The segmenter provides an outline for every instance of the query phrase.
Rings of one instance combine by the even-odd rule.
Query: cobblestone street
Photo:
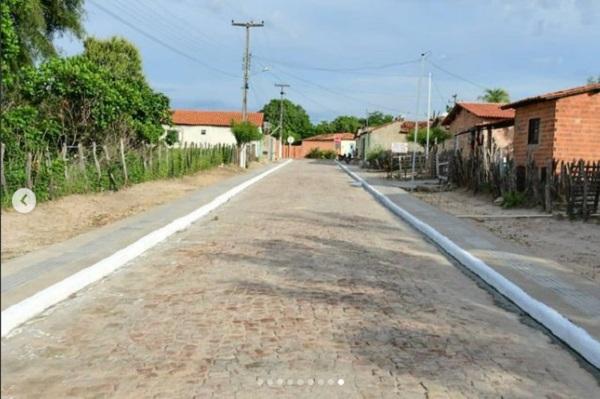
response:
[[[269,397],[344,398],[597,398],[600,391],[597,375],[590,374],[569,352],[483,288],[404,223],[393,216],[330,162],[296,161],[254,185],[205,218],[98,283],[91,286],[22,327],[2,341],[2,396],[6,398],[118,397],[123,398],[265,398]]]

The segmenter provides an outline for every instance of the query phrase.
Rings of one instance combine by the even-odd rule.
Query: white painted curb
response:
[[[175,233],[185,229],[199,219],[217,208],[245,189],[277,170],[289,164],[292,160],[288,160],[246,181],[218,196],[210,202],[188,214],[175,220],[164,226],[142,237],[135,242],[94,264],[68,277],[63,280],[40,291],[24,300],[9,307],[1,312],[1,337],[5,336],[13,329],[90,284],[101,279]]]
[[[485,281],[489,285],[518,306],[522,310],[549,330],[557,337],[563,341],[595,367],[600,368],[600,342],[596,341],[586,330],[576,325],[554,309],[530,296],[518,286],[494,270],[484,262],[460,247],[448,238],[404,209],[394,203],[383,194],[370,185],[362,178],[351,171],[345,166],[338,162],[339,166],[354,179],[358,182],[381,203],[392,212],[403,219],[439,246],[443,250]]]

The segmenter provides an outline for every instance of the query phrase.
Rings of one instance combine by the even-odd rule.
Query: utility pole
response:
[[[280,160],[282,157],[282,150],[283,142],[282,138],[283,134],[283,102],[285,91],[284,93],[284,88],[289,87],[291,86],[289,84],[277,83],[279,84],[275,84],[275,86],[280,88],[280,104],[279,127],[279,147],[278,156]]]
[[[236,22],[232,19],[232,26],[245,27],[246,29],[245,51],[244,62],[244,82],[243,91],[242,114],[242,120],[247,122],[247,94],[249,87],[249,83],[250,53],[249,49],[250,45],[250,28],[257,27],[264,27],[264,21],[259,22],[261,23],[256,23],[252,21],[246,22]]]
[[[429,158],[429,147],[430,129],[431,107],[431,94],[432,76],[431,72],[429,72],[428,77],[428,97],[427,114],[427,118],[426,147],[425,151],[426,160],[430,159]]]
[[[425,53],[421,53],[421,62],[420,60],[421,68],[421,72],[418,77],[417,94],[417,98],[415,118],[414,138],[412,160],[412,172],[411,181],[414,181],[415,177],[416,159],[417,140],[418,132],[418,126],[419,112],[421,89],[421,82],[424,69],[424,62],[427,52],[423,52]]]

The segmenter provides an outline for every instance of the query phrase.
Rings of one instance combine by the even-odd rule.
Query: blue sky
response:
[[[417,83],[421,68],[417,60],[422,52],[429,51],[428,60],[424,65],[424,74],[432,73],[432,108],[440,112],[454,93],[461,100],[476,100],[485,87],[504,87],[514,99],[583,84],[589,75],[600,76],[600,0],[319,0],[288,1],[284,0],[86,0],[85,26],[88,34],[98,37],[122,36],[133,42],[141,50],[146,74],[151,85],[169,96],[174,108],[237,109],[241,108],[242,61],[244,29],[231,27],[231,20],[264,20],[265,26],[251,31],[252,69],[248,108],[258,110],[270,99],[279,96],[274,82],[290,83],[288,98],[301,104],[315,122],[342,114],[364,115],[368,111],[377,110],[413,118],[416,110]],[[68,36],[56,40],[64,55],[81,52],[81,44]],[[419,116],[425,116],[427,84],[423,81]],[[125,23],[102,10],[99,6],[120,17]],[[168,49],[153,39],[158,39],[173,49]]]

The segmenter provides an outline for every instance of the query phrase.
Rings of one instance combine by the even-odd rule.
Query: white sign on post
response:
[[[290,145],[295,141],[294,137],[290,136],[288,136],[287,141],[289,145],[290,143]]]
[[[404,142],[398,142],[396,143],[392,143],[391,149],[392,153],[398,153],[403,154],[408,153],[408,143]]]

